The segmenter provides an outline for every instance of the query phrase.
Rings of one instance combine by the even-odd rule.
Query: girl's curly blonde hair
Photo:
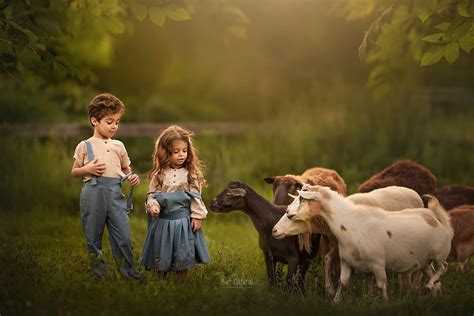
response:
[[[188,170],[188,183],[192,182],[193,178],[198,180],[201,186],[206,186],[206,181],[202,173],[203,164],[199,158],[197,152],[192,143],[192,136],[195,136],[192,132],[177,125],[171,125],[163,131],[155,141],[154,152],[152,157],[153,167],[149,173],[149,179],[152,180],[155,176],[161,186],[162,182],[162,173],[164,169],[170,166],[170,157],[172,154],[172,145],[173,141],[180,140],[188,144],[188,148],[187,152],[188,154],[184,163],[184,167]]]

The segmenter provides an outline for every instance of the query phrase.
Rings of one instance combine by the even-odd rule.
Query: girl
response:
[[[141,262],[147,269],[154,269],[160,272],[176,271],[178,283],[184,281],[188,270],[198,263],[208,263],[210,259],[201,226],[202,220],[206,218],[207,210],[201,198],[201,187],[205,182],[201,168],[201,163],[191,142],[192,132],[173,124],[163,131],[156,141],[153,156],[153,169],[149,172],[150,183],[145,205],[148,215],[149,225]]]

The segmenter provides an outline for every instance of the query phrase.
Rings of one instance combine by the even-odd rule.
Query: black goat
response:
[[[216,197],[212,201],[210,206],[211,210],[221,213],[225,213],[236,210],[241,210],[250,217],[259,235],[259,246],[263,250],[270,287],[276,285],[276,276],[275,271],[277,262],[289,265],[286,280],[288,285],[292,284],[304,293],[304,278],[310,264],[310,259],[314,257],[317,253],[320,235],[314,235],[313,240],[311,254],[304,250],[300,250],[297,236],[291,236],[278,240],[272,237],[272,230],[274,226],[285,213],[287,206],[277,206],[271,203],[254,191],[251,187],[246,184],[234,181],[231,181],[225,189]]]

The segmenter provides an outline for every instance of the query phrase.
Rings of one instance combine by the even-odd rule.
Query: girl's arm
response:
[[[159,215],[160,210],[160,206],[157,200],[156,199],[154,194],[147,194],[147,199],[145,203],[145,211],[154,217]],[[161,186],[159,185],[157,180],[155,175],[155,177],[153,177],[149,184],[149,188],[148,191],[151,192],[156,192],[161,190]]]
[[[204,203],[201,199],[196,198],[192,198],[191,201],[191,217],[194,219],[202,220],[206,218],[208,212]],[[190,191],[192,192],[201,193],[201,187],[199,183],[199,180],[193,178],[191,183],[190,186]]]

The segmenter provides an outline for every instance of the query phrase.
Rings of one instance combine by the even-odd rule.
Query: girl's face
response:
[[[188,147],[187,143],[181,140],[176,140],[172,142],[171,147],[170,165],[174,168],[178,168],[181,167],[186,160],[188,155]]]
[[[108,139],[114,136],[118,129],[119,124],[122,113],[117,113],[115,114],[110,114],[104,117],[99,121],[94,117],[91,118],[91,121],[94,127],[94,136],[103,139]]]

